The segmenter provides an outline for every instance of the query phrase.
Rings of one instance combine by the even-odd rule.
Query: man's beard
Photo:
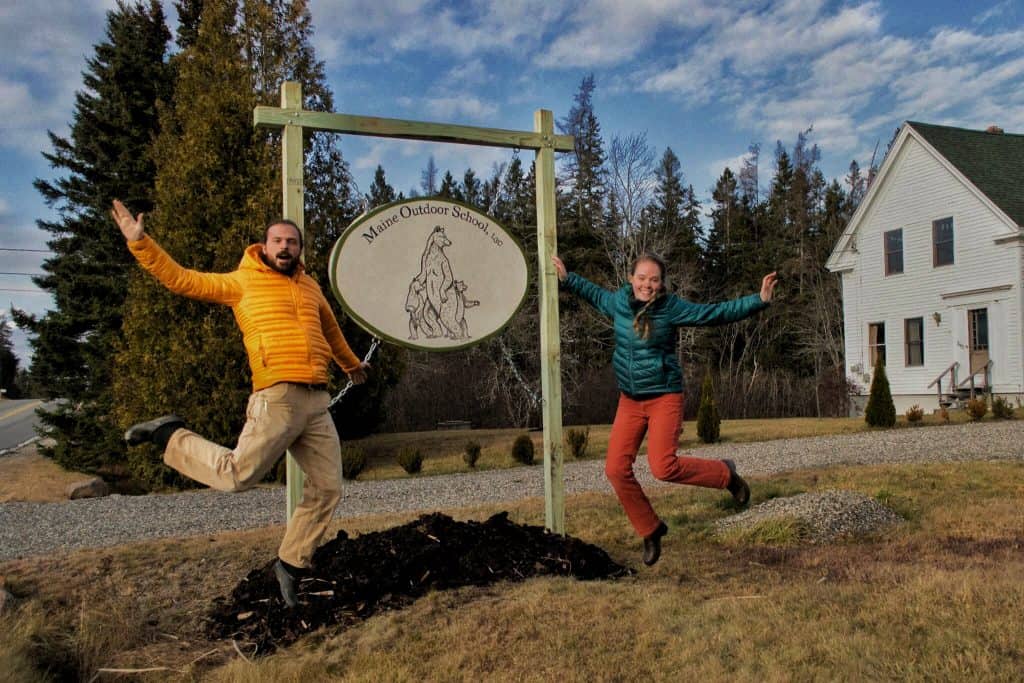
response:
[[[294,257],[289,258],[286,266],[282,267],[277,264],[276,260],[268,257],[266,253],[262,253],[261,257],[264,263],[277,272],[289,276],[293,275],[298,267],[299,259]]]

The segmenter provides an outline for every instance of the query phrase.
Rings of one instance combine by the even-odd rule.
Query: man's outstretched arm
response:
[[[192,298],[210,302],[232,305],[240,299],[242,291],[240,284],[232,273],[203,273],[182,267],[144,232],[143,213],[133,216],[123,203],[115,198],[111,215],[127,241],[129,250],[144,269],[148,271],[172,292]]]

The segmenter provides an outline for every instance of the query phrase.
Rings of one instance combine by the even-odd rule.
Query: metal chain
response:
[[[341,390],[330,402],[328,408],[332,407],[344,397],[344,396],[355,383],[350,379]],[[382,341],[374,336],[372,342],[368,351],[363,359],[362,363],[368,363],[373,354]]]

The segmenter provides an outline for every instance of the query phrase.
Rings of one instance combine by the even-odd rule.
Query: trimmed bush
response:
[[[420,472],[422,467],[423,457],[419,449],[413,448],[403,448],[398,453],[396,459],[403,469],[409,474],[415,474]]]
[[[344,479],[355,480],[365,467],[366,463],[366,454],[362,447],[351,445],[343,445],[341,449],[342,475]]]
[[[697,416],[697,432],[700,439],[705,443],[712,443],[720,441],[720,430],[721,420],[715,404],[711,374],[708,370],[702,383],[701,398]]]
[[[922,421],[924,414],[924,409],[919,405],[915,404],[915,405],[906,410],[905,416],[908,422],[912,424],[917,424]]]
[[[988,411],[988,406],[986,401],[982,398],[969,399],[966,405],[966,411],[972,421],[980,421]]]
[[[896,413],[889,384],[880,356],[875,365],[870,390],[870,394],[865,413],[865,422],[872,427],[894,427],[896,420]]]
[[[585,429],[581,429],[571,428],[566,431],[565,438],[571,454],[574,459],[581,459],[585,458],[588,446],[590,429],[589,426]]]
[[[534,461],[534,445],[529,435],[523,434],[516,438],[512,447],[512,458],[517,462],[528,465],[532,465]]]
[[[997,396],[993,398],[991,409],[994,417],[1001,419],[1014,419],[1014,408],[1007,399],[1001,396]]]
[[[476,463],[480,456],[481,452],[481,446],[478,442],[470,441],[466,443],[464,448],[463,459],[470,468],[475,468]]]

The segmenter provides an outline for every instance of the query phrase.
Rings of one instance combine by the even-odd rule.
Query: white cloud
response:
[[[492,116],[497,112],[497,107],[493,104],[483,102],[479,98],[471,96],[451,96],[445,97],[430,98],[425,101],[426,110],[431,116],[443,119],[464,118],[479,120]]]
[[[972,19],[972,23],[978,25],[983,24],[1000,17],[1007,13],[1007,10],[1010,10],[1014,0],[1004,0],[977,15]]]

